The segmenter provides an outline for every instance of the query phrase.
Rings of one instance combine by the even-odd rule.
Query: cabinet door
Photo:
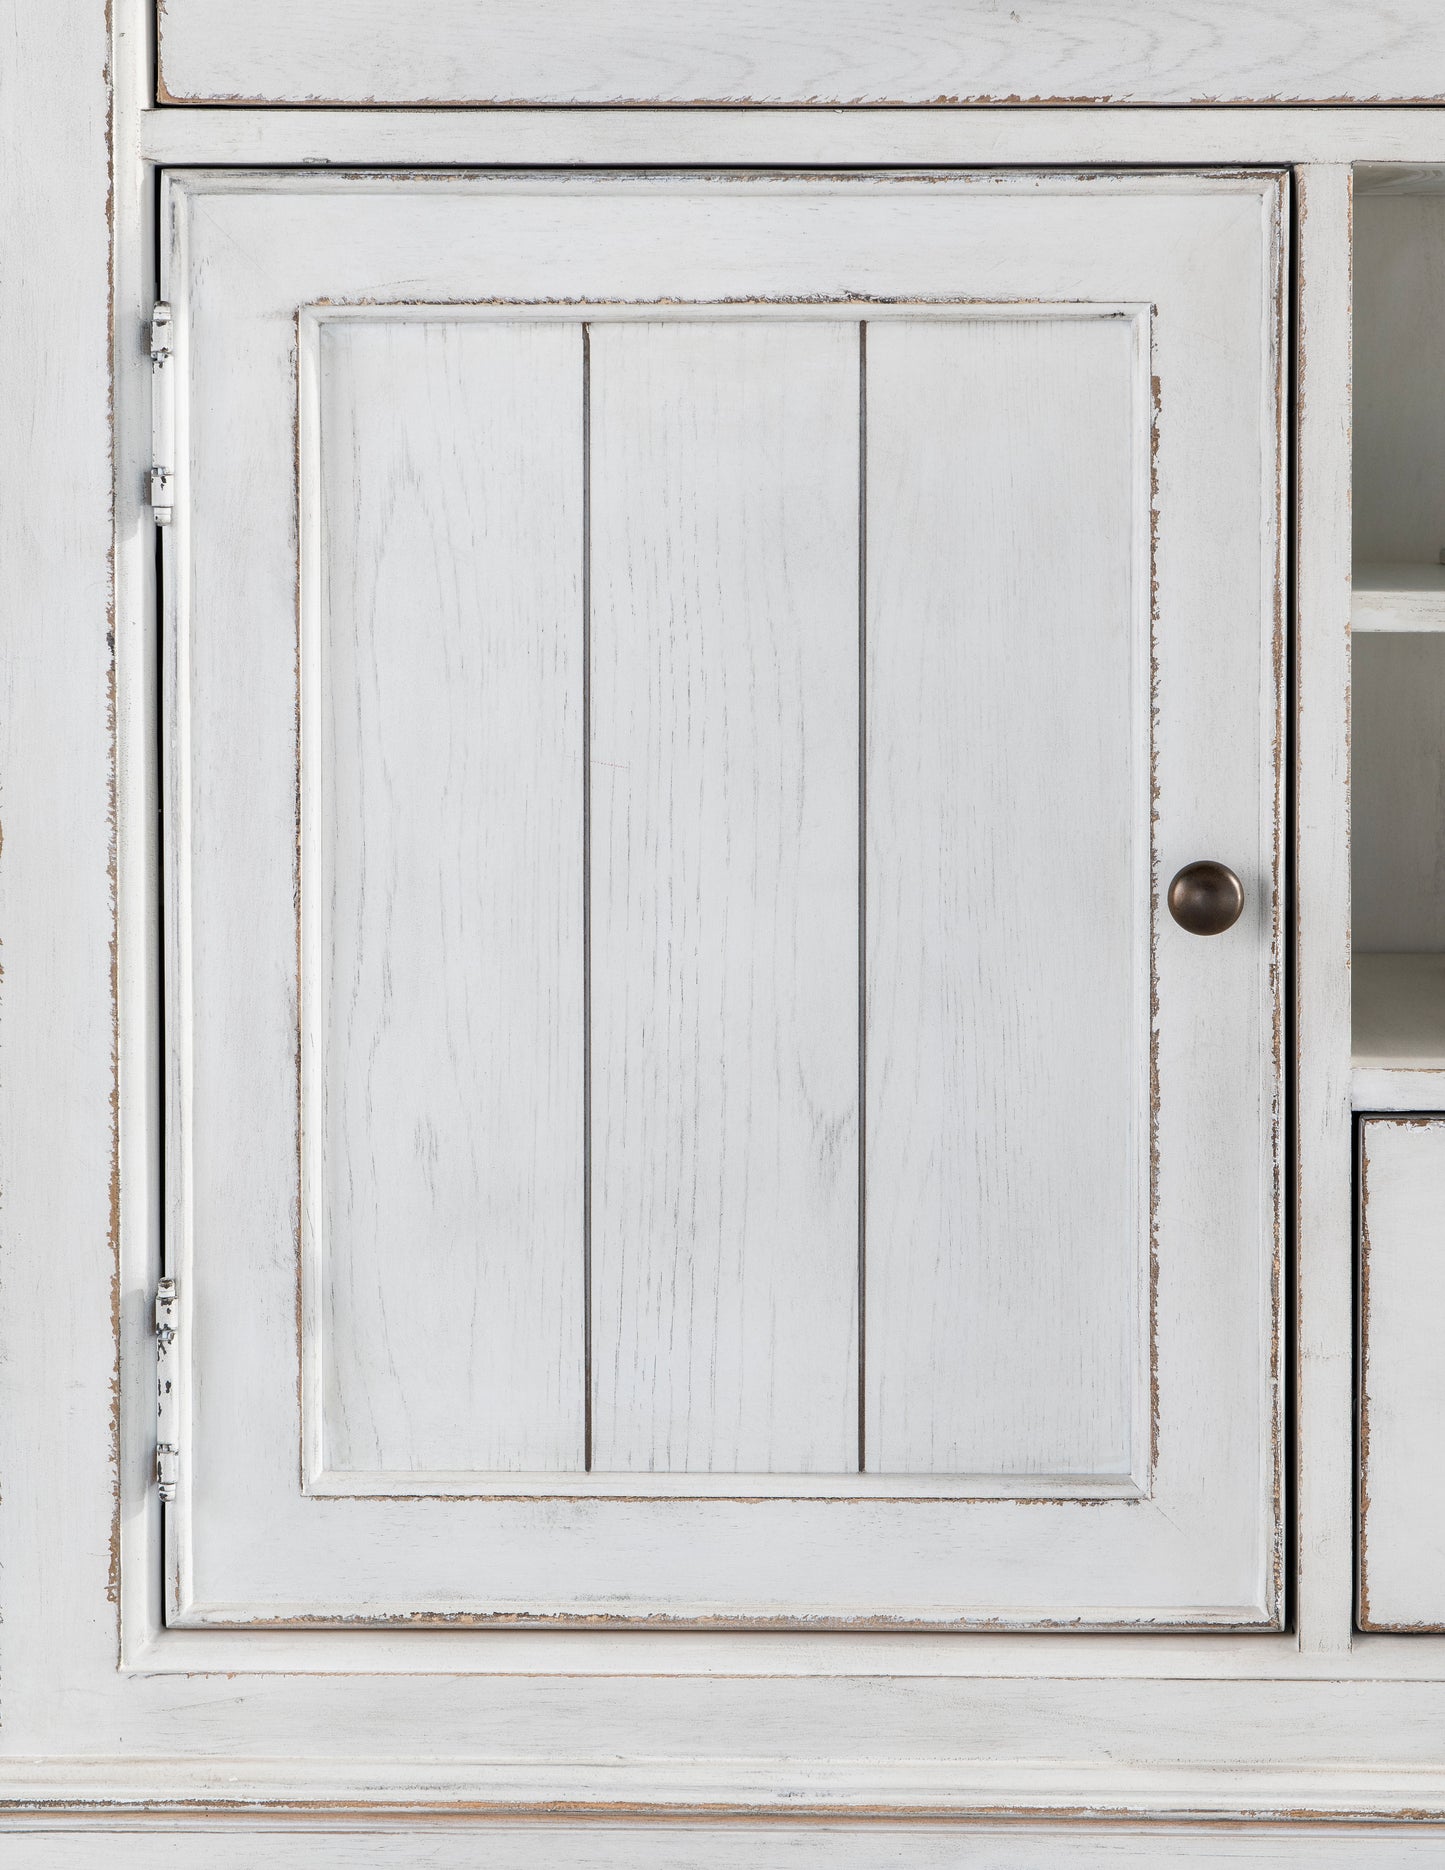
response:
[[[1445,1482],[1439,1450],[1445,1425],[1445,1365],[1440,1357],[1445,1296],[1445,1118],[1380,1116],[1360,1123],[1358,1188],[1360,1204],[1359,1623],[1370,1630],[1445,1630]]]
[[[1279,1614],[1280,178],[978,175],[385,177],[187,173],[167,183],[164,291],[174,306],[178,464],[167,550],[169,1245],[187,1347],[169,1614],[178,1622],[536,1620],[886,1626],[1276,1625]],[[1184,933],[1163,907],[1173,871],[1203,856],[1231,864],[1245,884],[1244,917],[1216,940]]]

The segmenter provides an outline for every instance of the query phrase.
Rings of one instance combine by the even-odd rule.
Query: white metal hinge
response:
[[[174,393],[171,307],[166,302],[159,302],[154,306],[150,327],[150,356],[152,368],[152,465],[150,473],[149,498],[156,524],[163,526],[172,522],[174,496]]]
[[[178,1318],[176,1281],[166,1276],[159,1281],[155,1302],[156,1357],[157,1369],[157,1427],[156,1472],[159,1495],[164,1503],[176,1498],[179,1462],[179,1375],[176,1343]]]

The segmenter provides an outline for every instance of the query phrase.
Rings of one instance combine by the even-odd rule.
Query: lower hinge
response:
[[[154,308],[149,331],[149,351],[152,368],[152,459],[148,495],[156,525],[164,526],[171,523],[174,505],[174,393],[171,307],[159,301]]]
[[[175,1500],[179,1474],[179,1399],[177,1357],[177,1324],[178,1318],[176,1284],[172,1277],[159,1280],[155,1303],[157,1382],[157,1424],[156,1475],[160,1500],[168,1502]]]

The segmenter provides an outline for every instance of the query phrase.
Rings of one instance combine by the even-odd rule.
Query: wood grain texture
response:
[[[1148,1470],[1149,762],[1147,320],[1044,318],[872,324],[868,348],[867,1467],[878,1470],[1135,1476]]]
[[[857,1467],[858,335],[856,324],[594,324],[591,333],[592,1242],[594,1467],[604,1470],[847,1471]]]
[[[1366,11],[1343,0],[1279,0],[1265,13],[1241,0],[1168,0],[1143,12],[1121,0],[1024,0],[1004,11],[979,0],[844,1],[825,10],[809,0],[734,0],[708,11],[681,0],[608,0],[583,7],[571,0],[474,6],[469,0],[419,0],[402,12],[380,0],[266,0],[238,15],[222,0],[160,0],[160,96],[169,101],[846,104],[1251,102],[1430,101],[1445,97],[1445,30],[1430,0],[1379,0]]]
[[[1351,805],[1354,948],[1360,953],[1445,952],[1445,701],[1445,636],[1435,633],[1363,634],[1353,645]]]
[[[1445,565],[1393,561],[1354,565],[1351,623],[1353,632],[1445,632]]]
[[[313,323],[316,412],[314,512],[301,521],[319,531],[313,614],[303,616],[303,1197],[308,1230],[309,1447],[318,1470],[579,1470],[584,1466],[583,1007],[583,374],[580,324],[414,322],[403,317]]]
[[[1361,1123],[1359,1166],[1360,1212],[1359,1620],[1364,1629],[1445,1629],[1445,1468],[1439,1458],[1445,1428],[1445,1363],[1439,1352],[1445,1325],[1445,1120],[1381,1116]]]

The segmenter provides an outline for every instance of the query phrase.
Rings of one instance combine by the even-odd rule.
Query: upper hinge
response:
[[[156,1472],[159,1495],[163,1503],[175,1500],[179,1465],[179,1379],[177,1345],[178,1306],[175,1279],[166,1276],[159,1281],[155,1302],[156,1357],[157,1365],[157,1427]]]
[[[149,499],[156,524],[164,526],[172,521],[174,495],[174,406],[172,316],[170,305],[159,301],[153,309],[150,325],[149,350],[152,367],[152,462],[149,485]]]

